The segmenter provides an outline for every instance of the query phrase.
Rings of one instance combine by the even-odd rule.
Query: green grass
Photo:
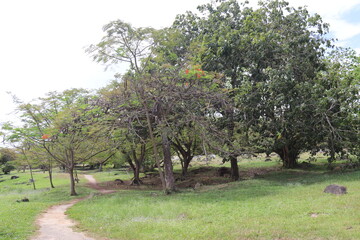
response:
[[[358,214],[360,207],[360,171],[328,173],[325,167],[325,158],[320,158],[309,170],[282,170],[271,172],[253,179],[217,186],[205,186],[196,191],[191,189],[183,190],[179,193],[167,196],[157,191],[123,191],[103,196],[95,194],[93,198],[78,203],[68,211],[70,216],[79,221],[83,230],[114,239],[282,239],[360,239],[360,218]],[[68,174],[56,173],[54,179],[55,189],[50,189],[47,174],[35,171],[36,191],[29,182],[29,173],[13,173],[20,179],[10,180],[11,175],[0,175],[0,199],[0,240],[27,239],[36,231],[35,220],[38,215],[52,205],[72,199],[69,195]],[[117,178],[124,180],[130,179],[133,174],[122,171],[109,170],[104,172],[88,171],[78,171],[79,174],[92,174],[99,182],[112,181]],[[281,166],[275,158],[270,162],[264,162],[263,157],[248,159],[239,159],[240,171]],[[341,196],[322,193],[325,187],[333,183],[348,186],[348,194]],[[81,184],[77,186],[78,193],[82,196],[88,195],[91,190],[81,186],[85,181],[81,179]],[[29,198],[30,202],[15,202],[25,197]],[[194,163],[196,168],[202,165]],[[301,161],[307,158],[303,155]]]
[[[55,189],[50,189],[49,181],[46,173],[39,172],[35,172],[34,175],[37,190],[33,190],[32,184],[29,184],[29,180],[30,176],[28,172],[24,173],[18,173],[14,172],[10,175],[0,175],[0,180],[5,180],[0,183],[0,240],[28,239],[36,230],[35,220],[38,215],[52,205],[75,198],[69,196],[69,183],[67,174],[55,174],[54,181]],[[76,190],[82,195],[87,194],[88,190],[80,187]],[[16,201],[24,198],[24,197],[28,198],[30,202],[18,202]],[[18,179],[10,179],[12,175],[20,176]]]
[[[121,191],[114,194],[103,196],[96,196],[89,200],[78,203],[69,210],[70,216],[81,222],[81,228],[92,231],[102,236],[117,239],[282,239],[360,239],[360,218],[358,213],[360,209],[360,172],[336,173],[324,173],[324,168],[319,167],[312,171],[296,170],[284,170],[270,173],[260,178],[232,183],[222,187],[205,188],[198,191],[184,190],[180,193],[168,196],[156,191]],[[323,193],[324,188],[330,184],[339,184],[347,186],[348,194],[341,196],[332,195]],[[263,163],[240,162],[240,168],[263,165]],[[275,164],[274,161],[266,164]]]

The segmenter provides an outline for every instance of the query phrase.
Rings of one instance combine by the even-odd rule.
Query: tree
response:
[[[201,148],[201,144],[203,143],[199,137],[199,134],[194,131],[196,129],[191,125],[195,125],[192,123],[188,123],[188,125],[182,126],[178,128],[173,137],[172,144],[180,160],[182,169],[182,175],[184,178],[187,174],[188,168],[195,154],[199,154],[203,153],[203,149]]]
[[[166,189],[166,180],[160,166],[160,159],[150,117],[148,106],[143,96],[144,90],[141,83],[144,66],[148,64],[151,57],[152,35],[155,30],[151,28],[134,28],[131,25],[120,20],[117,20],[105,25],[103,29],[106,33],[106,34],[98,44],[90,46],[87,50],[93,57],[93,59],[99,62],[114,64],[121,62],[126,62],[130,64],[130,68],[128,73],[128,77],[123,77],[124,84],[122,94],[119,96],[124,96],[126,100],[131,96],[135,96],[137,102],[140,103],[145,111],[147,125],[159,173],[163,188]],[[128,91],[128,81],[132,79],[132,92]]]
[[[79,89],[66,90],[62,93],[49,93],[48,97],[39,99],[37,103],[19,104],[19,110],[22,114],[21,119],[26,124],[22,127],[31,131],[22,131],[23,135],[23,139],[44,150],[53,160],[66,167],[70,177],[70,195],[77,195],[75,188],[75,184],[74,169],[76,165],[86,161],[99,154],[108,150],[109,147],[101,144],[112,128],[102,122],[102,111],[96,105],[91,104],[94,99],[87,91]]]
[[[231,104],[227,104],[227,108],[221,110],[222,117],[224,118],[222,126],[227,132],[227,153],[223,160],[229,160],[231,163],[231,175],[233,180],[239,180],[239,171],[237,163],[237,157],[242,153],[238,149],[234,149],[235,135],[236,116],[239,112],[234,102],[236,91],[240,84],[242,76],[241,72],[247,65],[247,60],[251,38],[247,33],[251,28],[247,20],[253,11],[249,8],[246,8],[246,3],[240,4],[236,1],[220,1],[220,4],[208,4],[197,7],[205,17],[202,18],[192,13],[188,13],[185,15],[179,15],[174,23],[173,28],[178,29],[185,35],[188,36],[188,41],[192,42],[192,46],[196,46],[197,51],[193,51],[196,59],[200,61],[205,70],[215,71],[224,74],[224,87],[228,89],[228,96]]]
[[[272,139],[268,148],[275,152],[281,157],[284,167],[289,168],[295,167],[297,158],[301,151],[314,147],[320,140],[317,136],[318,129],[316,108],[311,93],[318,72],[323,69],[322,58],[326,49],[331,43],[323,36],[327,33],[328,25],[323,23],[319,15],[310,16],[306,8],[296,8],[289,7],[287,2],[277,0],[261,2],[259,8],[255,10],[234,0],[221,1],[217,4],[210,4],[199,7],[204,17],[191,17],[192,21],[185,17],[180,17],[174,26],[186,33],[195,26],[198,30],[197,35],[190,37],[201,47],[198,54],[206,70],[222,72],[226,78],[222,79],[229,90],[229,96],[232,100],[232,107],[224,109],[223,113],[230,142],[228,143],[230,152],[231,142],[235,141],[235,126],[239,125],[249,133],[253,134],[251,143],[247,140],[248,134],[243,134],[248,145],[262,141],[263,138]],[[232,171],[234,180],[238,178],[236,158],[240,152],[234,151],[229,157],[232,164]]]
[[[328,56],[324,59],[326,67],[324,71],[320,72],[318,78],[316,86],[313,93],[317,98],[317,109],[323,128],[322,133],[325,144],[325,150],[329,155],[328,159],[330,164],[335,160],[335,154],[343,154],[346,150],[351,152],[351,149],[355,149],[359,141],[359,101],[359,85],[360,79],[357,73],[359,66],[359,58],[353,50],[349,49],[337,48],[330,52]]]

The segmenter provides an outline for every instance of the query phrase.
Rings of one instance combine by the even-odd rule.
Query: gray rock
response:
[[[20,177],[18,176],[14,176],[16,175],[12,176],[11,175],[11,179],[16,179]]]
[[[24,202],[29,202],[29,199],[26,197],[24,197],[24,198],[20,200],[17,200],[15,201],[19,203]]]
[[[330,193],[339,195],[346,194],[347,192],[347,188],[345,186],[335,185],[337,184],[332,184],[328,186],[327,186],[324,191],[326,193]]]
[[[120,179],[115,179],[114,181],[116,185],[119,185],[125,183]]]

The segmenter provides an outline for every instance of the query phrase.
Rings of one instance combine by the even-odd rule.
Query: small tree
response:
[[[29,129],[26,131],[22,131],[22,138],[17,138],[21,141],[28,141],[33,145],[44,150],[53,160],[66,167],[70,177],[70,181],[71,195],[76,195],[74,171],[76,165],[86,161],[99,154],[108,150],[108,146],[104,146],[102,143],[110,131],[107,125],[101,121],[102,111],[96,105],[91,104],[94,100],[86,90],[72,89],[59,94],[51,92],[47,98],[40,98],[38,104],[25,104],[19,103],[19,109],[23,114],[21,118],[25,125],[23,128]]]

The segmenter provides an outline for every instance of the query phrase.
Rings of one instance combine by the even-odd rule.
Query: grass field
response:
[[[95,194],[93,198],[77,203],[67,213],[81,224],[79,228],[112,239],[278,239],[360,239],[360,181],[360,171],[332,172],[326,171],[324,157],[312,164],[312,168],[291,170],[281,170],[279,161],[264,162],[264,158],[240,159],[239,166],[241,172],[256,172],[260,169],[278,169],[275,171],[261,172],[253,178],[245,178],[241,181],[209,186],[203,186],[196,190],[191,188],[181,189],[179,193],[167,196],[160,191],[150,190],[141,191],[121,190],[116,193],[108,195]],[[50,189],[47,174],[35,171],[35,180],[38,190],[33,190],[29,180],[29,173],[14,173],[10,175],[0,175],[0,240],[27,239],[36,231],[35,221],[37,216],[49,206],[72,199],[69,195],[68,174],[56,173],[54,179],[55,189]],[[132,175],[125,171],[110,170],[99,173],[95,171],[79,171],[79,174],[92,174],[100,182],[112,181],[117,178],[124,180],[130,179]],[[340,196],[322,193],[328,184],[339,184],[348,187],[348,194]],[[91,190],[82,186],[85,181],[81,180],[77,190],[81,197],[87,195]],[[193,170],[205,165],[194,162]],[[25,197],[31,202],[16,202]],[[10,180],[12,175],[18,175],[18,179]],[[211,166],[220,166],[217,161]]]
[[[29,182],[30,176],[28,172],[22,173],[12,172],[12,175],[0,175],[0,240],[15,240],[13,239],[23,240],[27,239],[36,231],[35,221],[36,217],[50,206],[74,198],[69,196],[69,183],[67,174],[59,173],[55,173],[54,180],[55,189],[49,189],[50,184],[46,173],[39,172],[35,172],[34,175],[37,190],[33,190],[33,186]],[[78,187],[78,192],[82,197],[90,191],[86,188]],[[30,202],[16,202],[26,197]],[[14,175],[19,176],[19,179],[9,179]]]
[[[360,181],[360,171],[332,173],[321,167],[322,162],[317,162],[320,165],[309,170],[281,170],[247,180],[218,186],[204,187],[196,191],[192,189],[183,190],[177,194],[166,196],[160,192],[152,191],[121,191],[117,193],[105,196],[96,196],[89,200],[80,202],[69,210],[70,216],[81,222],[81,227],[85,230],[90,230],[100,235],[115,239],[360,239]],[[336,184],[345,185],[348,189],[348,194],[340,196],[323,193],[324,188],[330,184]],[[249,169],[256,167],[279,166],[277,161],[267,162],[254,161],[240,161],[240,169]],[[99,175],[95,174],[98,179],[113,179],[117,177],[110,172]]]

